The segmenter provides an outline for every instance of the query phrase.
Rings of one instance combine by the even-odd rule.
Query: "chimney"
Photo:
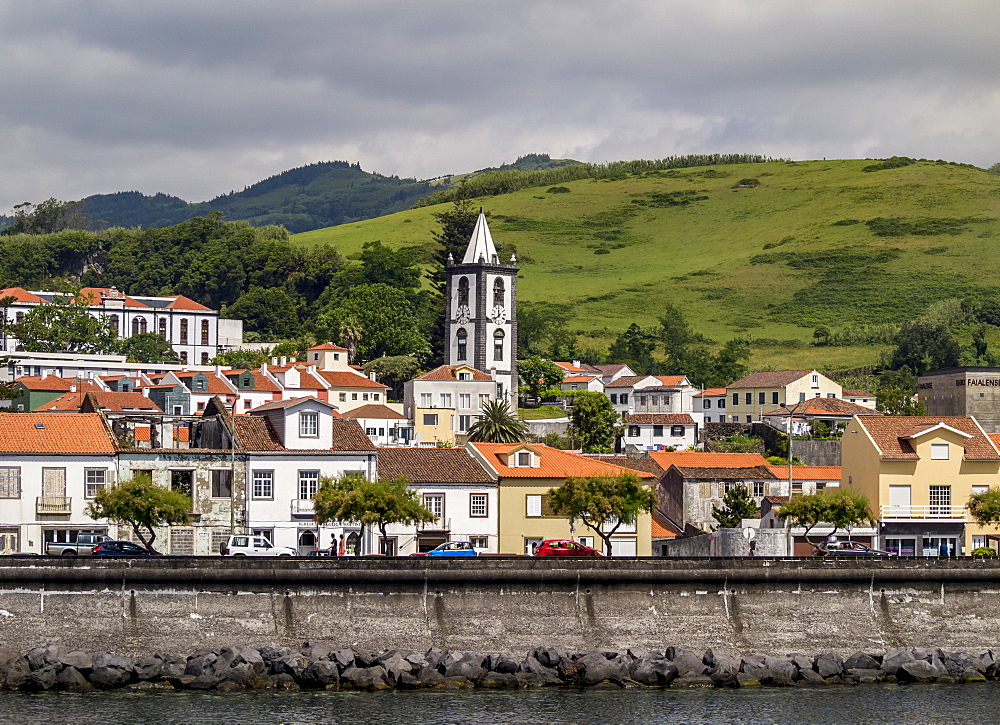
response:
[[[48,371],[47,370],[43,368],[40,373],[40,379],[44,380],[45,379],[46,379],[48,375]]]
[[[574,367],[580,368],[581,366],[581,361],[579,360],[573,360],[572,363]]]
[[[270,360],[271,365],[276,366],[278,365],[278,358],[276,357],[271,357]]]
[[[73,393],[77,392],[77,385],[75,384],[71,384],[70,387],[70,392],[74,392]]]
[[[280,359],[280,365],[282,366],[286,366],[287,364],[287,357],[285,356],[281,356]]]
[[[377,382],[376,377],[376,373],[373,371],[368,374],[369,379],[374,382]]]

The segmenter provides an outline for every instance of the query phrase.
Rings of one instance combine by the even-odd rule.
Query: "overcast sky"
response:
[[[128,190],[168,193],[199,202],[297,166],[324,160],[358,161],[366,171],[426,178],[496,165],[530,152],[597,162],[705,152],[746,152],[801,159],[914,156],[990,165],[1000,160],[1000,3],[995,0],[532,0],[357,0],[155,0],[0,0],[0,214],[17,203]]]

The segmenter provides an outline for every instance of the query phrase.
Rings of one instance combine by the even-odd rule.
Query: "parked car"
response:
[[[538,545],[534,551],[534,556],[575,557],[599,557],[604,556],[601,552],[593,548],[571,540],[545,540]]]
[[[896,554],[890,552],[874,549],[866,545],[859,542],[847,541],[835,541],[831,542],[824,542],[815,547],[814,556],[820,556],[843,557],[873,557],[896,556]]]
[[[448,541],[426,553],[428,557],[476,557],[478,554],[470,542],[464,541]]]
[[[111,537],[105,534],[89,533],[80,533],[73,542],[52,542],[45,545],[45,553],[48,555],[61,555],[65,556],[86,555],[91,555],[92,551],[97,544],[107,541],[111,541]]]
[[[231,535],[221,548],[222,556],[245,557],[267,557],[271,556],[284,557],[297,556],[297,551],[288,547],[277,547],[273,545],[264,537],[247,535]]]
[[[100,543],[92,549],[91,555],[96,556],[120,556],[125,557],[148,556],[154,555],[143,547],[128,541],[107,540]]]

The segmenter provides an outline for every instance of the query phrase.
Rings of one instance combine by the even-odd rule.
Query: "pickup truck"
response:
[[[45,548],[45,554],[50,555],[75,556],[76,555],[90,555],[93,548],[103,541],[112,540],[107,534],[80,533],[74,542],[70,543],[64,542],[55,542],[47,544]]]

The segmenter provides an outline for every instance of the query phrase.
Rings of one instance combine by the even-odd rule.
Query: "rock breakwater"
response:
[[[551,686],[588,687],[694,687],[823,686],[886,682],[908,683],[921,682],[956,683],[999,679],[1000,650],[990,649],[975,655],[932,648],[897,649],[882,653],[857,652],[846,659],[835,653],[743,656],[718,648],[702,652],[674,646],[663,650],[603,649],[572,653],[552,648],[537,648],[524,655],[449,651],[435,648],[422,652],[396,649],[374,652],[307,642],[298,647],[229,647],[201,650],[188,655],[156,653],[134,659],[103,652],[87,652],[56,645],[35,648],[25,653],[5,653],[0,670],[0,685],[5,691],[32,692],[52,690],[78,692],[127,688],[235,691],[276,689],[287,690],[347,689],[364,690],[411,689],[529,688]]]

